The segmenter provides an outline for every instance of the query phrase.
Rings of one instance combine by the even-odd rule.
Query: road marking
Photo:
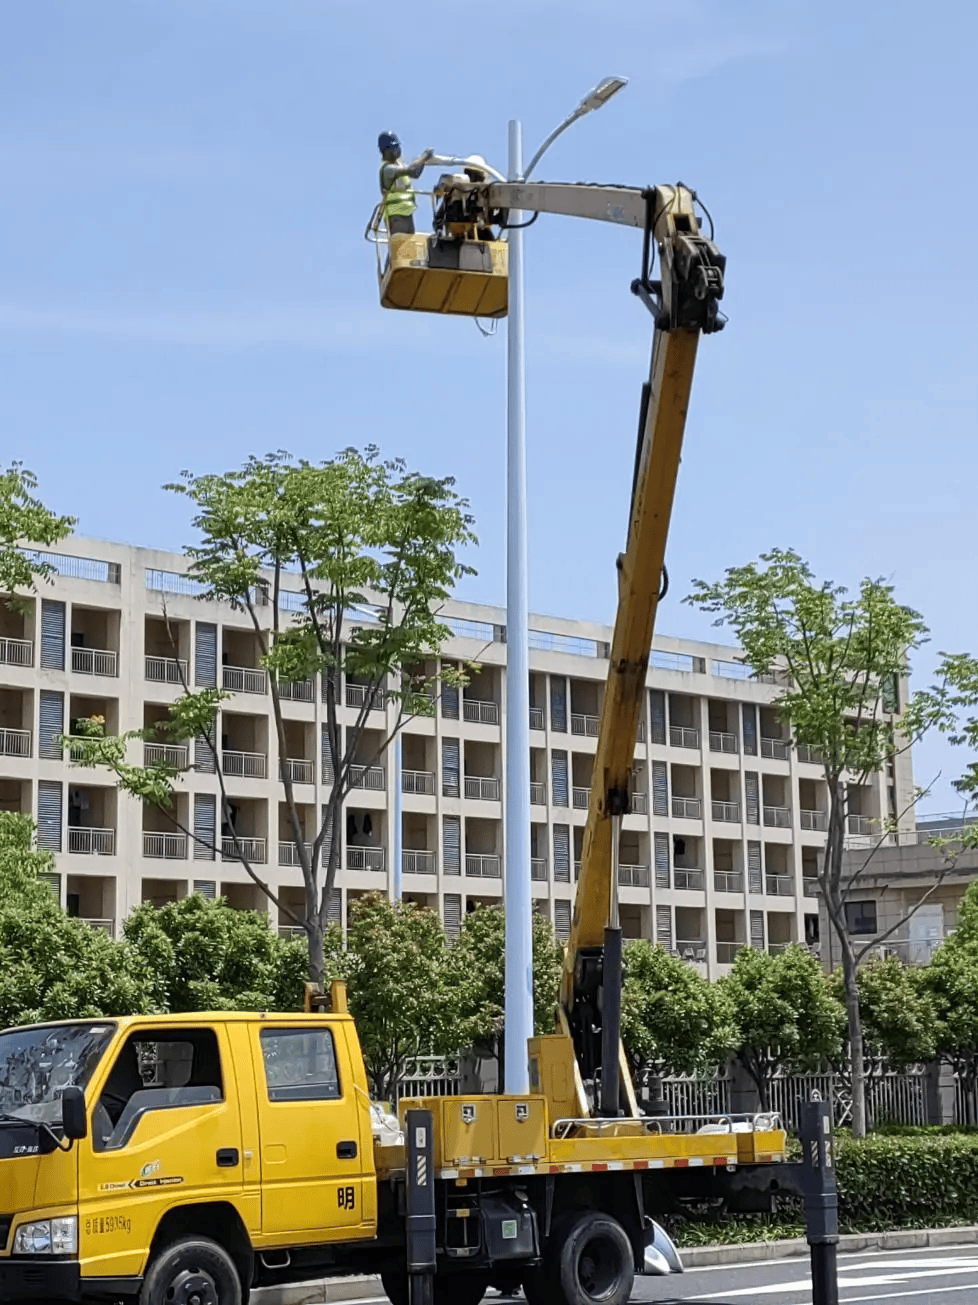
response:
[[[874,1261],[880,1258],[909,1253],[922,1256],[947,1256],[949,1247],[921,1247],[885,1250],[840,1252],[839,1259],[840,1270],[851,1271],[859,1269],[858,1261]],[[768,1259],[687,1267],[686,1272],[692,1274],[719,1272],[728,1273],[739,1270],[808,1264],[810,1259],[807,1253]],[[978,1247],[967,1244],[958,1251],[959,1256],[972,1255],[978,1258]],[[976,1267],[976,1258],[969,1260],[971,1267]]]
[[[929,1296],[933,1294],[934,1288],[930,1287],[926,1289],[897,1292],[881,1295],[877,1293],[870,1296],[846,1297],[841,1305],[855,1305],[859,1302],[872,1302],[921,1296]],[[939,1289],[941,1296],[952,1292],[969,1291],[974,1291],[974,1284],[963,1284],[963,1285],[943,1287]]]
[[[973,1260],[964,1260],[955,1257],[921,1267],[919,1262],[906,1263],[898,1261],[891,1265],[883,1265],[878,1267],[895,1271],[848,1277],[846,1272],[840,1273],[838,1281],[839,1288],[856,1288],[878,1286],[890,1286],[919,1279],[965,1273],[973,1274],[976,1266]],[[811,1288],[811,1277],[806,1277],[796,1281],[786,1282],[782,1281],[731,1290],[724,1289],[724,1297],[758,1296],[805,1290]],[[689,1300],[709,1300],[716,1292],[711,1292],[685,1298]],[[848,1271],[849,1275],[859,1270],[853,1265]],[[739,1268],[744,1266],[728,1266],[728,1268]]]

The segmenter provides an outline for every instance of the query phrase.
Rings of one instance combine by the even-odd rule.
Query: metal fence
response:
[[[925,1070],[921,1067],[901,1073],[889,1072],[871,1075],[866,1084],[867,1113],[872,1124],[893,1123],[922,1126],[927,1123]],[[849,1082],[844,1076],[830,1072],[803,1075],[777,1075],[771,1083],[770,1108],[779,1112],[789,1128],[798,1127],[801,1103],[813,1099],[831,1101],[836,1127],[852,1123],[852,1102]]]
[[[434,1096],[439,1097],[459,1095],[461,1080],[460,1057],[447,1057],[421,1056],[408,1062],[405,1071],[394,1087],[395,1110],[399,1101],[405,1098]]]

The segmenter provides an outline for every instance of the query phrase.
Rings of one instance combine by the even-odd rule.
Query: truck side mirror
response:
[[[62,1095],[62,1125],[65,1139],[81,1140],[87,1136],[88,1128],[84,1093],[82,1088],[72,1085],[65,1088]]]

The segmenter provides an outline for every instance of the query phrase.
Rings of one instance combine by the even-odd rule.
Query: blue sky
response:
[[[313,458],[372,441],[430,474],[453,474],[474,507],[481,543],[461,598],[504,601],[504,332],[486,341],[471,322],[381,312],[372,255],[361,234],[377,195],[377,131],[395,129],[409,151],[479,152],[504,167],[508,118],[523,119],[527,155],[602,75],[628,75],[629,88],[562,137],[538,171],[542,179],[691,183],[709,204],[728,263],[727,331],[702,343],[668,557],[675,596],[660,613],[661,633],[712,638],[708,620],[678,602],[693,576],[711,579],[773,545],[797,547],[819,574],[854,586],[864,574],[887,576],[930,623],[934,642],[917,660],[922,683],[937,648],[978,650],[972,539],[976,420],[976,220],[974,63],[978,9],[959,0],[938,6],[829,0],[529,0],[497,10],[367,4],[361,0],[37,0],[6,6],[0,56],[0,453],[35,468],[50,505],[77,514],[84,534],[174,548],[189,540],[185,503],[158,488],[182,469],[221,470],[275,447]],[[615,555],[623,543],[641,384],[647,371],[651,321],[628,287],[640,268],[638,234],[546,217],[526,235],[530,604],[537,612],[613,620]],[[937,743],[918,750],[918,781],[944,770],[927,810],[950,809],[948,780],[963,762]]]

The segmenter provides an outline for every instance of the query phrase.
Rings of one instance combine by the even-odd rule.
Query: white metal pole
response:
[[[392,752],[392,762],[394,794],[393,835],[391,841],[393,865],[392,870],[392,899],[399,902],[402,897],[402,880],[403,862],[402,839],[402,797],[401,754],[402,736],[400,730],[394,740]]]
[[[507,350],[507,685],[505,847],[505,1093],[521,1096],[529,1091],[527,1040],[533,1033],[532,935],[530,868],[528,620],[525,437],[525,380],[522,230],[512,229],[509,234],[509,272]],[[522,138],[520,121],[509,121],[509,180],[522,179]],[[520,224],[523,214],[510,211],[510,221]]]

